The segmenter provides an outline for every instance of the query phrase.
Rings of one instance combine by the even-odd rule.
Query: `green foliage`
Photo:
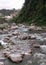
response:
[[[29,23],[29,24],[33,23],[37,25],[46,25],[46,0],[25,0],[24,6],[23,7],[19,14],[15,19],[14,17],[14,21],[18,23]]]

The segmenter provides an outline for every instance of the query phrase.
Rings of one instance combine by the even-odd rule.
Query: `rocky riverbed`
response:
[[[16,25],[15,23],[14,23],[10,25],[9,25],[5,23],[6,24],[0,24],[0,65],[46,65],[46,28],[42,27],[44,28],[41,27],[33,26],[28,26],[21,24]]]

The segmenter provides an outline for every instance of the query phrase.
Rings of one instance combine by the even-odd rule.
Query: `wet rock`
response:
[[[5,37],[3,40],[3,41],[8,43],[9,41],[9,37]]]
[[[0,65],[6,65],[2,62],[0,62]]]
[[[16,25],[12,26],[11,25],[11,30],[14,29],[18,29],[18,26]]]
[[[36,36],[33,34],[29,34],[29,38],[32,39],[36,39]]]
[[[18,36],[19,39],[24,40],[28,39],[28,34],[24,33],[24,34]]]
[[[8,34],[7,37],[11,38],[13,35],[12,34]]]
[[[19,34],[18,30],[16,30],[11,34],[15,36],[15,35],[19,35],[20,33]]]
[[[32,55],[32,50],[29,51],[20,53],[25,56],[28,55],[26,56],[31,55]]]
[[[10,53],[9,58],[12,62],[14,62],[18,63],[22,61],[23,59],[21,54],[11,54]]]
[[[33,47],[36,48],[40,48],[40,44],[33,44]]]
[[[26,56],[31,55],[32,55],[32,52],[25,52],[25,56],[28,55]]]

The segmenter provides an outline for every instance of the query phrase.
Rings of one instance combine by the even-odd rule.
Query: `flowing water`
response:
[[[42,49],[35,49],[35,50],[32,56],[25,56],[22,62],[20,63],[14,63],[8,59],[6,58],[5,62],[4,60],[5,64],[6,65],[46,65],[46,53],[44,53],[40,50]],[[30,32],[26,29],[28,28],[21,28],[21,26],[19,30],[22,30],[20,31],[24,33],[25,32],[29,34],[37,34],[35,35],[40,34],[42,36],[39,38],[34,39],[41,44],[46,44],[46,39],[44,40],[42,39],[46,38],[46,32],[41,31],[43,32],[39,31],[35,32],[37,31],[30,31]],[[9,34],[5,34],[1,35],[0,33],[0,40],[1,40],[6,36]],[[38,37],[38,36],[37,35],[37,37]],[[18,40],[17,39],[17,41],[18,41]],[[43,54],[43,55],[42,56],[42,54]]]

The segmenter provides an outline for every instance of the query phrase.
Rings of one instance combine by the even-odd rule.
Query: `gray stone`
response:
[[[28,39],[28,34],[24,33],[24,34],[18,36],[19,39],[24,40]]]
[[[21,54],[11,54],[9,55],[9,59],[10,59],[14,62],[18,63],[22,61],[23,59]]]

